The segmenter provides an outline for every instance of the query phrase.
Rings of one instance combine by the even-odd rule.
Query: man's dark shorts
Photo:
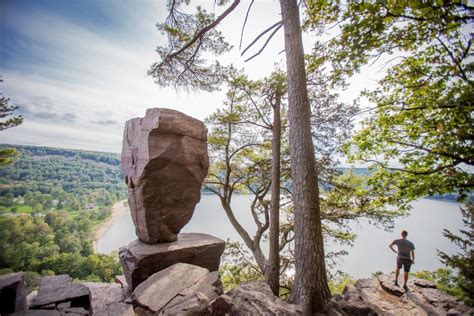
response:
[[[411,264],[412,266],[412,261],[411,259],[407,259],[397,258],[397,268],[400,269],[401,269],[403,265],[404,269],[405,272],[410,272]]]

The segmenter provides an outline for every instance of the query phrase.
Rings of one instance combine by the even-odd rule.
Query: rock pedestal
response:
[[[24,273],[11,273],[4,275],[0,276],[0,315],[23,311],[27,310],[27,298],[26,287],[24,279]]]
[[[120,248],[119,255],[125,277],[129,286],[132,291],[141,283],[153,274],[169,267],[176,263],[187,263],[207,269],[212,272],[218,270],[220,262],[220,258],[224,250],[225,242],[218,238],[206,234],[196,233],[183,233],[178,235],[178,240],[174,242],[151,245],[135,240],[128,245]]]
[[[177,111],[167,109],[153,108],[147,110],[144,118],[137,118],[127,121],[124,132],[121,163],[128,189],[128,199],[131,213],[138,237],[141,241],[152,244],[175,241],[182,227],[189,222],[193,214],[195,206],[200,200],[202,182],[207,175],[209,160],[207,152],[207,130],[202,122]]]

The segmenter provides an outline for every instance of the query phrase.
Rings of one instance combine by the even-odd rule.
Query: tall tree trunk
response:
[[[271,195],[270,231],[269,243],[270,243],[267,277],[267,281],[274,294],[278,296],[279,294],[280,261],[279,252],[279,226],[280,218],[279,214],[280,210],[280,165],[281,129],[281,117],[280,113],[281,101],[281,93],[277,90],[276,95],[275,104],[273,108],[272,147],[272,172]]]
[[[317,171],[315,166],[314,151],[311,134],[310,121],[310,108],[307,90],[303,48],[298,6],[296,0],[280,0],[284,28],[289,102],[289,135],[291,166],[294,194],[295,238],[295,281],[291,298],[293,303],[301,305],[304,315],[310,315],[316,312],[322,312],[326,310],[330,297],[330,293],[327,282],[323,241],[321,228]]]

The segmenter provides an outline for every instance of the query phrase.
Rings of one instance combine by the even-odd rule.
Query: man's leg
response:
[[[398,280],[399,274],[401,267],[401,263],[399,259],[397,258],[396,266],[395,277],[395,285],[398,286]]]
[[[404,265],[404,286],[403,286],[405,290],[408,290],[407,283],[409,275],[409,273],[411,266],[411,261],[406,261]]]

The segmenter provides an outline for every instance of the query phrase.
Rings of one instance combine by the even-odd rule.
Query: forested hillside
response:
[[[37,191],[43,194],[53,194],[57,197],[63,197],[64,193],[80,195],[102,189],[118,197],[125,194],[121,173],[119,155],[114,154],[50,148],[44,147],[20,146],[12,146],[0,145],[0,148],[11,147],[16,148],[19,155],[14,163],[5,167],[0,170],[0,196],[5,196],[11,193],[16,197],[25,195],[29,192]],[[79,202],[86,202],[85,199]]]
[[[92,246],[93,235],[96,225],[110,216],[110,210],[113,203],[126,197],[125,188],[121,175],[119,155],[114,154],[50,148],[44,147],[0,145],[0,148],[13,147],[19,152],[14,163],[0,168],[0,268],[17,271],[32,271],[43,274],[54,274],[67,273],[74,277],[82,279],[109,281],[120,270],[116,259],[112,256],[94,254]]]

